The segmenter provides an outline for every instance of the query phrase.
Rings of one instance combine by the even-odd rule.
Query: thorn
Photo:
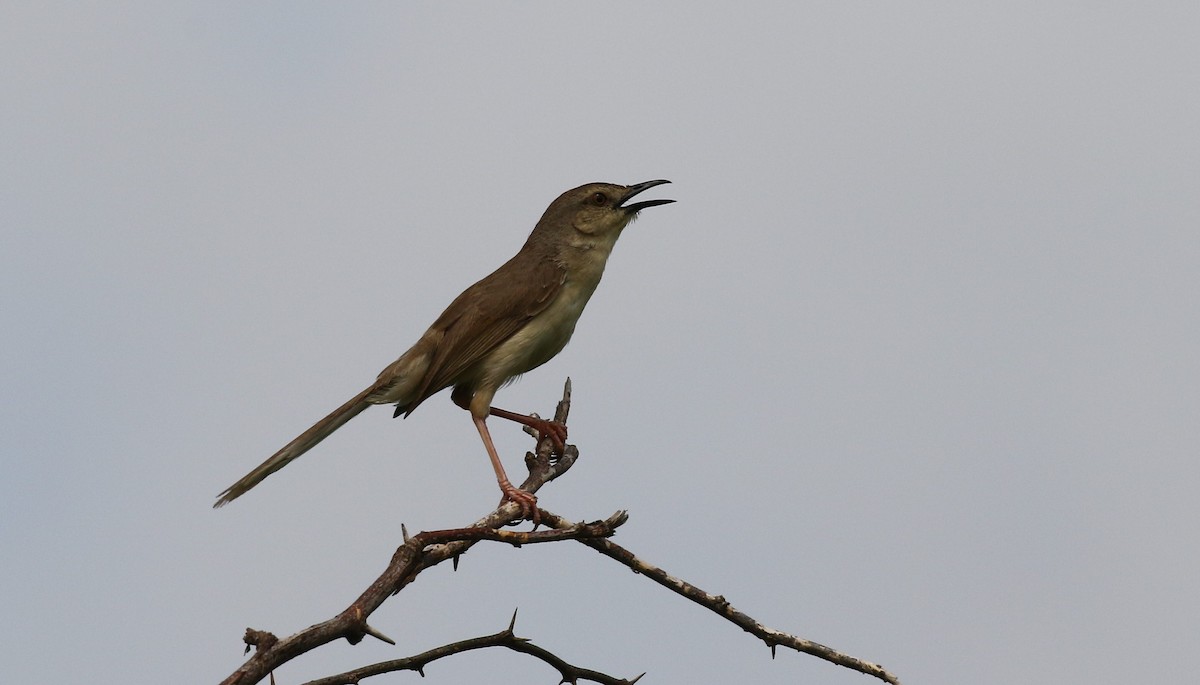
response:
[[[403,543],[409,543],[410,537],[405,524],[401,523]]]
[[[510,621],[510,623],[507,629],[508,633],[512,633],[515,627],[515,623],[518,609],[514,607],[514,611]]]
[[[776,646],[778,646],[774,643],[771,643],[770,646],[771,654],[771,658],[774,660],[776,657]]]
[[[452,558],[452,571],[458,571],[459,561],[460,555],[454,555]]]
[[[629,681],[629,685],[633,685],[639,681],[645,674],[646,676],[646,672],[643,672],[643,673],[636,677],[631,681]]]
[[[423,666],[418,666],[416,670],[422,678],[426,677],[425,673],[423,669]]]
[[[370,635],[382,641],[395,646],[396,642],[368,624],[364,624],[366,634]]]

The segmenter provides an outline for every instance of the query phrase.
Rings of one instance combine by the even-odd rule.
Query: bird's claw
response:
[[[501,505],[510,501],[518,505],[520,509],[522,518],[531,520],[536,527],[540,521],[540,515],[537,506],[537,499],[535,495],[526,491],[520,489],[510,484],[500,484],[503,494]]]
[[[560,456],[564,453],[568,432],[566,424],[556,421],[537,418],[531,427],[538,431],[538,437],[539,441],[543,438],[549,438],[553,446],[553,453]]]

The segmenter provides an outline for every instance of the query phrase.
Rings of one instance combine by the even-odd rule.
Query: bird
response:
[[[660,179],[629,185],[589,183],[564,192],[548,206],[521,249],[504,264],[462,292],[407,351],[381,371],[374,382],[291,441],[216,497],[214,508],[228,504],[312,448],[371,405],[395,404],[394,416],[408,416],[427,399],[446,388],[452,388],[451,401],[468,412],[482,440],[502,493],[501,503],[515,502],[524,518],[537,519],[536,496],[512,485],[505,472],[485,421],[490,415],[517,422],[550,437],[558,454],[564,449],[567,432],[564,424],[491,406],[495,394],[501,387],[552,359],[566,346],[585,307],[599,283],[611,251],[623,230],[645,208],[673,203],[669,198],[629,202],[642,192],[670,181]]]

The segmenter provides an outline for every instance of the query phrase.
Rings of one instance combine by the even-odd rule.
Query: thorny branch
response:
[[[541,521],[552,529],[518,532],[501,529],[520,518],[519,506],[508,501],[467,528],[423,532],[405,539],[380,577],[339,615],[282,639],[269,632],[247,629],[243,639],[248,649],[256,647],[255,654],[225,680],[221,685],[250,685],[260,681],[281,665],[320,646],[342,638],[355,645],[368,635],[392,644],[396,643],[367,623],[367,618],[390,596],[399,592],[423,571],[448,559],[456,559],[482,539],[518,545],[575,539],[718,614],[769,644],[774,655],[776,646],[781,645],[898,685],[897,677],[876,664],[863,661],[823,645],[766,627],[731,606],[723,597],[709,594],[639,559],[633,553],[607,540],[629,517],[620,510],[606,520],[589,523],[572,523],[551,512],[540,510]],[[632,685],[636,681],[620,680],[593,670],[575,667],[551,653],[513,634],[514,621],[502,632],[447,645],[404,659],[382,662],[312,682],[308,685],[355,683],[368,675],[404,670],[421,671],[424,665],[438,658],[485,647],[501,646],[539,658],[559,670],[564,683],[576,683],[580,678],[599,683]],[[547,437],[539,440],[537,451],[526,456],[529,475],[520,488],[532,493],[569,470],[579,455],[574,445],[568,445],[561,456],[554,458],[552,440]],[[568,378],[554,420],[565,424],[569,412],[571,385]]]
[[[269,632],[247,629],[243,639],[247,646],[256,648],[255,654],[223,681],[221,685],[249,685],[260,681],[281,665],[317,647],[342,638],[355,645],[368,635],[393,644],[392,640],[369,625],[366,620],[389,596],[399,592],[426,569],[450,559],[455,560],[479,540],[475,533],[464,536],[461,531],[480,529],[496,531],[519,518],[521,509],[515,503],[506,502],[468,528],[419,534],[406,540],[396,551],[386,569],[366,591],[339,615],[281,639]],[[578,450],[570,444],[558,459],[552,459],[553,441],[547,436],[539,441],[537,452],[526,457],[529,475],[520,487],[529,492],[535,492],[543,485],[569,470],[578,456]],[[555,420],[565,423],[569,412],[571,388],[568,378],[562,400],[558,403]]]
[[[515,612],[507,629],[497,633],[444,645],[410,657],[382,662],[354,669],[341,674],[310,681],[303,685],[357,685],[365,678],[376,675],[407,670],[415,671],[424,677],[424,666],[438,659],[472,650],[493,647],[504,647],[517,652],[528,654],[541,660],[559,671],[561,678],[560,683],[577,683],[582,679],[606,685],[632,685],[640,679],[640,675],[631,680],[616,678],[597,671],[572,665],[548,651],[531,643],[525,638],[517,637],[514,632],[516,616]]]
[[[774,657],[777,646],[784,646],[875,677],[894,685],[900,685],[898,678],[879,665],[844,654],[827,646],[767,627],[732,606],[723,596],[713,595],[642,560],[628,550],[608,540],[577,538],[579,542],[590,547],[671,590],[707,608],[762,640],[769,646]],[[567,520],[544,512],[542,523],[556,528],[561,524],[565,529],[571,525]]]

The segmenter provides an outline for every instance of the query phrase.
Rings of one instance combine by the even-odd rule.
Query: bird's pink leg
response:
[[[539,437],[549,437],[554,444],[555,454],[562,455],[565,448],[567,436],[567,426],[562,423],[550,420],[538,418],[501,409],[492,406],[488,412],[494,416],[516,422],[533,428],[538,431]]]
[[[536,527],[539,522],[539,514],[535,495],[515,487],[508,479],[485,422],[486,418],[479,418],[472,416],[473,420],[484,443],[496,475],[498,484],[503,494],[502,503],[507,500],[515,503],[520,507],[523,517],[532,519]]]

